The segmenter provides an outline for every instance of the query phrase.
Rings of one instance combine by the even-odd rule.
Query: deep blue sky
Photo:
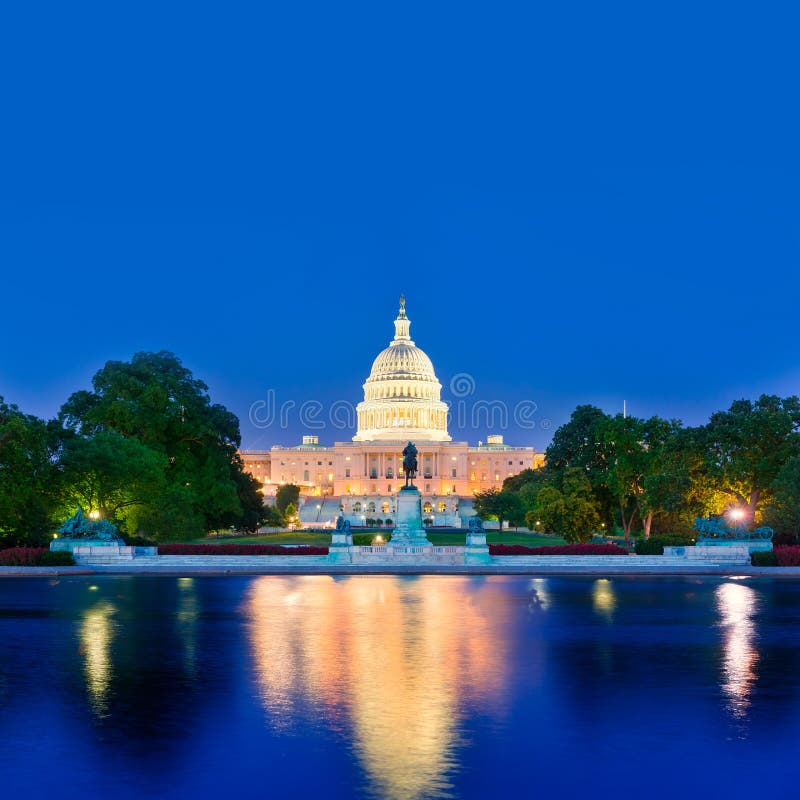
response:
[[[422,3],[78,4],[13,3],[0,17],[0,275],[0,393],[29,412],[48,417],[108,359],[124,359],[141,349],[172,349],[240,418],[246,446],[295,442],[303,427],[292,414],[289,428],[254,429],[247,408],[273,388],[282,400],[357,401],[372,359],[390,340],[398,293],[406,292],[413,337],[431,356],[444,387],[460,371],[475,377],[475,399],[536,402],[536,419],[560,425],[578,402],[674,417],[697,423],[738,397],[800,390],[800,197],[797,21],[788,4],[694,3]],[[553,432],[541,427],[505,431],[508,441],[544,446]],[[324,442],[352,435],[329,428],[319,432]],[[487,430],[453,432],[474,442]]]

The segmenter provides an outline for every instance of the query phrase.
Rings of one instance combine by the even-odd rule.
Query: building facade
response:
[[[240,453],[248,471],[261,483],[266,497],[274,496],[278,486],[290,482],[301,487],[301,518],[306,523],[331,524],[340,510],[357,525],[369,518],[392,519],[394,495],[404,483],[401,451],[409,439],[418,447],[419,470],[415,481],[423,496],[423,512],[436,524],[457,526],[473,513],[471,499],[475,492],[502,487],[503,481],[525,469],[538,468],[544,464],[544,455],[529,447],[506,446],[501,435],[493,435],[473,446],[452,440],[447,428],[448,406],[441,399],[441,387],[429,356],[410,339],[410,324],[402,297],[392,342],[376,357],[364,386],[364,400],[357,405],[357,431],[352,441],[320,446],[317,436],[304,436],[302,444],[292,447],[275,446],[268,450],[244,450]]]

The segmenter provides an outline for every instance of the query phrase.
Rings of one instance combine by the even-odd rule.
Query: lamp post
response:
[[[733,527],[735,531],[741,525],[741,521],[745,518],[746,515],[744,509],[737,507],[732,509],[729,513],[729,519],[733,520]]]

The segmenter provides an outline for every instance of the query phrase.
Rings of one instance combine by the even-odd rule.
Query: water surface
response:
[[[350,797],[365,798],[510,797],[796,797],[800,765],[800,583],[749,579],[630,579],[482,577],[192,577],[106,577],[0,580],[0,771],[3,797],[217,798]]]

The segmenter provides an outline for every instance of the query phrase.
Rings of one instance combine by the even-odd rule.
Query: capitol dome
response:
[[[374,360],[370,374],[364,385],[364,401],[357,406],[358,429],[353,441],[400,441],[408,439],[416,441],[451,441],[447,431],[447,405],[440,400],[441,387],[430,359],[409,337],[410,323],[405,311],[405,299],[401,297],[399,314],[395,321],[395,338]]]

